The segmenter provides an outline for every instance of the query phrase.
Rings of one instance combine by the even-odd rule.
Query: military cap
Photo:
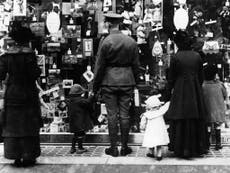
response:
[[[117,24],[123,21],[123,16],[119,14],[113,12],[109,12],[104,14],[105,20],[106,21],[116,24],[117,22]]]

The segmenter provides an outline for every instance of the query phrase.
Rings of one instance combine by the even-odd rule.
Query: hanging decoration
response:
[[[14,0],[13,7],[13,16],[26,16],[27,6],[27,0]]]
[[[223,36],[229,39],[230,39],[230,25],[229,27],[230,19],[230,7],[229,0],[227,0],[225,4],[222,8],[222,9],[219,13],[220,17],[222,30],[223,32]]]
[[[175,11],[174,16],[174,20],[173,18],[175,27],[177,30],[185,30],[187,27],[189,20],[188,14],[188,10],[183,8],[182,4],[181,3],[179,9]]]

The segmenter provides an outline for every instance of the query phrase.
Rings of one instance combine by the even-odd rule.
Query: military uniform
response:
[[[120,124],[121,130],[121,136],[122,148],[127,148],[128,137],[129,133],[129,111],[134,87],[138,79],[139,69],[140,62],[139,64],[138,48],[136,42],[130,37],[123,34],[118,30],[111,30],[110,33],[103,41],[98,52],[98,57],[96,61],[95,69],[94,88],[94,92],[96,92],[101,88],[102,99],[105,103],[108,114],[108,124],[109,134],[111,142],[111,148],[116,148],[117,142],[118,124],[117,126],[118,119]],[[121,19],[120,15],[116,14],[108,14],[105,16],[111,23],[120,19]]]

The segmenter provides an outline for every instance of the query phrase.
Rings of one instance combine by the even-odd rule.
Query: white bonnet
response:
[[[151,107],[155,107],[159,106],[163,103],[165,102],[161,102],[159,99],[160,96],[161,98],[161,96],[159,93],[158,95],[154,95],[149,97],[145,102],[147,106]]]

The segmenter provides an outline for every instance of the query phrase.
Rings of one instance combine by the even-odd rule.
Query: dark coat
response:
[[[203,96],[202,90],[203,76],[203,67],[201,58],[199,54],[193,51],[178,51],[174,57],[172,57],[169,72],[168,87],[171,92],[172,90],[172,95],[170,101],[171,101],[169,109],[165,116],[167,120],[190,119],[206,119],[206,113]]]
[[[39,136],[39,130],[42,124],[40,105],[38,94],[38,90],[36,86],[36,80],[40,75],[41,71],[37,64],[37,60],[35,54],[31,49],[23,47],[13,47],[0,57],[0,80],[4,80],[8,76],[6,83],[6,90],[4,98],[4,109],[5,111],[3,125],[3,137],[16,137],[35,136]]]
[[[78,95],[74,96],[70,96],[68,103],[68,112],[70,128],[70,132],[74,133],[80,131],[87,131],[93,128],[92,118],[91,120],[90,115],[91,113],[92,115],[92,106],[91,99],[86,99],[80,96],[81,95]]]
[[[95,76],[94,77],[94,83],[93,85],[95,93],[101,86],[126,86],[124,87],[130,86],[134,86],[138,82],[139,68],[140,64],[139,60],[138,47],[136,42],[130,37],[123,34],[119,31],[112,31],[103,41],[99,47],[98,54],[94,71]]]
[[[225,88],[223,83],[219,81],[216,81],[213,80],[209,81],[204,81],[203,86],[203,90],[205,103],[207,110],[207,115],[210,119],[210,122],[222,123],[225,122],[225,103],[224,101],[227,97],[227,93],[226,88]]]

